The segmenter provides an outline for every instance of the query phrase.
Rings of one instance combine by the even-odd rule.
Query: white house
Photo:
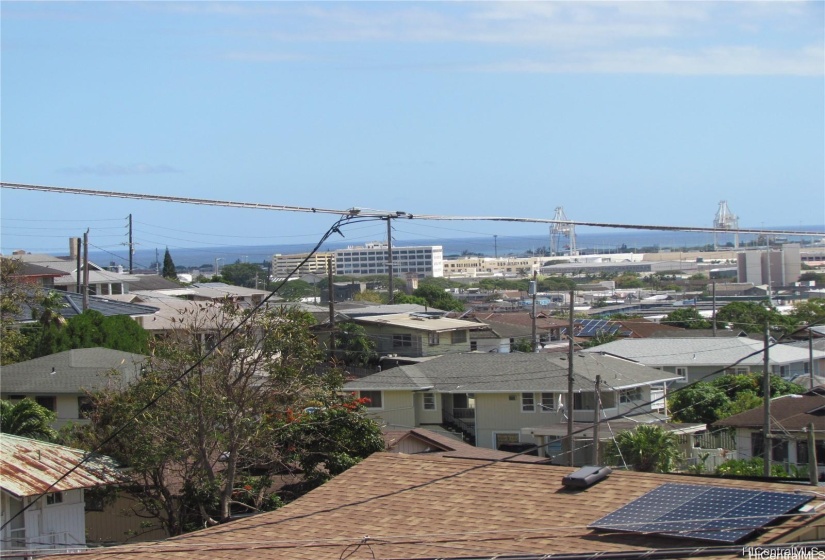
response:
[[[0,519],[4,557],[12,555],[14,550],[38,550],[48,549],[50,553],[78,551],[86,547],[86,539],[84,489],[118,482],[116,465],[112,459],[101,455],[88,458],[85,451],[31,439],[3,434],[0,438]],[[64,476],[84,459],[88,459],[68,475]]]

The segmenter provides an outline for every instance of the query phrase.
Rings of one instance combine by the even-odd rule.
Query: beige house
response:
[[[610,356],[579,354],[574,359],[574,395],[572,403],[568,402],[567,391],[568,362],[565,355],[542,353],[452,353],[428,359],[417,364],[392,368],[345,384],[344,388],[369,399],[368,409],[390,428],[426,427],[430,429],[460,431],[468,441],[480,447],[499,449],[503,444],[534,443],[533,435],[523,432],[523,428],[561,425],[572,411],[574,421],[592,422],[597,400],[595,385],[596,375],[601,376],[602,388],[598,396],[604,416],[611,417],[624,414],[639,415],[653,412],[650,402],[652,387],[674,379],[674,375]]]
[[[413,312],[388,315],[353,317],[350,321],[363,327],[367,333],[376,344],[376,351],[382,355],[395,355],[405,357],[420,357],[435,356],[443,354],[470,351],[470,330],[478,328],[478,323],[464,320],[447,318],[440,312],[426,313],[417,313]]]

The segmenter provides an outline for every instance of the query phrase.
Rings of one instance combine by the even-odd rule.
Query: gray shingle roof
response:
[[[744,337],[722,338],[666,338],[624,339],[611,342],[588,349],[586,352],[604,352],[640,362],[653,367],[694,365],[699,366],[726,366],[738,362],[742,365],[750,365],[761,366],[763,362],[762,350],[764,345],[762,341]],[[809,360],[807,350],[782,344],[771,346],[769,356],[772,364],[786,364]],[[814,358],[825,358],[825,353],[814,351]]]
[[[426,362],[389,369],[345,384],[344,388],[348,390],[419,390],[432,388],[441,393],[532,391],[558,392],[567,390],[568,361],[565,355],[541,353],[515,353],[507,354],[485,353],[457,353],[434,357]],[[592,391],[596,375],[601,375],[603,381],[613,388],[628,387],[662,382],[679,378],[673,374],[657,370],[619,358],[592,354],[577,354],[574,360],[574,390]]]
[[[143,355],[103,348],[87,348],[70,350],[2,367],[2,391],[4,395],[13,394],[69,394],[82,393],[81,389],[101,389],[109,385],[124,386],[136,378],[139,374],[141,365],[148,359]],[[117,370],[121,375],[111,376],[112,370]]]

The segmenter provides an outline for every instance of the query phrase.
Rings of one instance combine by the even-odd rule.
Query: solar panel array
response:
[[[619,334],[626,335],[630,334],[625,332],[619,333],[621,325],[615,322],[602,319],[581,319],[574,322],[575,335],[581,337],[594,337],[600,332],[607,335]],[[566,335],[566,328],[562,328],[561,332]]]
[[[797,509],[813,499],[814,495],[762,491],[699,485],[668,483],[657,488],[591,524],[589,528],[624,532],[654,534],[733,544],[744,540],[758,529]]]

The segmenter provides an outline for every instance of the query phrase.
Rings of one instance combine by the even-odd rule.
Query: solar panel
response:
[[[655,489],[593,523],[588,527],[600,530],[653,534],[733,544],[740,542],[762,527],[774,521],[783,515],[792,512],[813,499],[814,495],[763,491],[698,485],[668,483]]]

